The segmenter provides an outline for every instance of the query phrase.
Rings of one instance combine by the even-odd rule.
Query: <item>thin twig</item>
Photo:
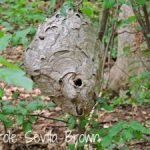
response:
[[[31,116],[43,118],[56,121],[62,122],[68,124],[68,122],[67,121],[56,118],[44,116],[40,114],[26,114],[28,115],[24,115],[28,117],[29,116]],[[23,114],[17,113],[12,114],[15,115],[21,115]]]
[[[141,31],[137,32],[133,32],[127,31],[121,31],[123,32],[118,32],[117,35],[123,34],[123,33],[136,34],[140,32]]]
[[[64,120],[59,119],[51,117],[44,116],[39,114],[30,114],[26,116],[33,116],[47,119],[56,121],[63,122],[67,124],[68,122]]]
[[[80,0],[80,2],[79,0],[75,6],[78,6],[82,4],[83,2],[83,0]]]

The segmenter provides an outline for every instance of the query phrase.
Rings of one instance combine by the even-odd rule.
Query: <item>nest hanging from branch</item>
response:
[[[44,23],[39,26],[36,34],[33,40],[25,52],[25,65],[27,72],[37,84],[43,93],[47,95],[59,105],[66,111],[72,114],[77,115],[89,112],[93,105],[95,100],[98,93],[98,89],[100,86],[100,69],[102,58],[101,59],[102,53],[101,55],[102,50],[100,42],[97,38],[97,34],[92,26],[91,22],[87,17],[80,13],[70,9],[66,11],[66,16],[61,15],[60,11],[50,18],[46,19]]]

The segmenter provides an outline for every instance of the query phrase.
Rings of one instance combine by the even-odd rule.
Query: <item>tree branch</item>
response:
[[[142,8],[143,10],[146,23],[146,25],[148,33],[150,33],[150,25],[149,16],[147,10],[147,6],[145,4]]]
[[[109,9],[105,9],[105,7],[102,13],[102,17],[100,21],[101,25],[100,23],[99,34],[99,36],[98,34],[100,41],[102,41],[105,31],[106,27],[109,14]]]
[[[68,122],[60,119],[49,117],[44,116],[39,114],[30,114],[26,116],[33,116],[47,119],[57,121],[63,122],[67,124]]]

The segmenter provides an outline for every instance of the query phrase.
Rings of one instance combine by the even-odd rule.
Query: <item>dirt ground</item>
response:
[[[32,136],[30,137],[34,137],[36,134],[41,136],[42,138],[47,133],[51,133],[52,135],[57,134],[58,136],[58,140],[56,143],[54,138],[52,141],[47,143],[38,142],[36,141],[39,137],[35,138],[36,140],[26,139],[25,135],[24,135],[21,127],[17,125],[15,125],[11,128],[7,130],[7,133],[15,134],[16,136],[16,140],[13,144],[13,142],[9,143],[4,143],[3,140],[3,136],[0,136],[0,150],[10,149],[11,150],[56,150],[65,150],[67,146],[67,142],[63,140],[64,138],[65,133],[68,129],[66,123],[60,121],[56,121],[49,118],[67,118],[67,115],[62,111],[60,107],[56,107],[48,110],[39,110],[34,113],[37,114],[41,116],[38,120],[33,126]],[[105,110],[101,110],[98,114],[99,128],[105,127],[109,127],[110,126],[119,120],[136,120],[140,122],[147,127],[150,127],[150,111],[149,107],[143,106],[144,107],[131,106],[127,105],[129,106],[122,106],[118,107],[114,110],[111,112],[109,112]],[[31,101],[34,97],[38,96],[42,97],[43,102],[44,101],[50,101],[50,99],[49,98],[42,95],[39,89],[35,89],[31,92],[30,93],[26,91],[22,88],[19,88],[9,85],[4,84],[1,80],[0,85],[0,87],[4,88],[5,94],[5,95],[2,100],[9,100],[13,101],[14,104],[16,104],[18,100],[25,99],[29,101]],[[10,47],[5,50],[6,51],[0,52],[0,55],[2,55],[6,58],[11,62],[19,62],[20,65],[24,65],[22,63],[24,47],[22,46],[19,46],[15,47]],[[130,148],[134,150],[150,150],[150,137],[147,137],[147,139],[139,141],[129,142]],[[2,124],[0,126],[0,134],[4,134],[5,130]],[[17,91],[19,94],[16,98],[12,98],[12,94]],[[91,149],[92,150],[92,148],[88,148],[86,149]]]

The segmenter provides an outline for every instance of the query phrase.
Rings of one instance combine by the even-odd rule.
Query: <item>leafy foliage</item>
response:
[[[36,22],[40,22],[44,20],[46,18],[46,14],[43,13],[41,7],[43,5],[44,5],[43,1],[39,1],[29,2],[26,0],[14,0],[6,1],[8,0],[4,0],[0,2],[2,7],[0,7],[0,13],[1,15],[0,22],[3,28],[3,29],[1,32],[0,41],[2,44],[0,47],[0,51],[7,47],[9,42],[11,41],[14,46],[21,44],[25,45],[29,44],[28,38],[30,37],[26,35],[34,35],[36,28],[35,29]],[[32,21],[32,27],[31,24],[30,24]]]
[[[0,79],[4,80],[6,83],[11,84],[18,86],[22,86],[22,87],[26,88],[26,89],[31,91],[32,89],[33,84],[32,80],[26,77],[25,76],[25,72],[23,71],[17,66],[13,64],[8,62],[7,60],[2,57],[0,57],[0,63],[5,66],[7,67],[1,67],[0,70]]]
[[[34,35],[36,30],[35,26],[37,23],[37,21],[40,22],[44,20],[46,16],[42,11],[40,7],[44,4],[43,1],[37,2],[30,2],[26,0],[12,0],[8,1],[4,0],[0,2],[0,6],[1,4],[0,11],[1,16],[0,21],[2,30],[0,32],[0,51],[4,50],[10,43],[14,46],[20,45],[21,44],[27,46],[29,43],[29,39]],[[22,126],[25,132],[26,132],[32,128],[32,124],[35,120],[35,116],[32,116],[24,117],[34,110],[40,109],[47,106],[48,105],[44,106],[40,103],[34,102],[28,104],[25,102],[21,102],[16,106],[11,103],[12,102],[4,101],[3,98],[4,94],[4,90],[0,87],[0,101],[1,105],[0,120],[2,121],[6,128],[10,127],[15,123],[11,116],[12,115],[16,115],[16,122]],[[20,69],[17,65],[6,60],[4,57],[0,56],[0,64],[2,65],[0,68],[0,80],[4,81],[8,84],[12,84],[16,86],[19,86],[23,87],[28,90],[31,91],[33,86],[33,81],[25,76],[25,72]],[[31,27],[31,23],[32,21],[32,25]]]
[[[1,34],[0,41],[1,45],[0,46],[0,51],[1,51],[7,47],[10,40],[12,36],[8,34],[3,34],[5,33],[1,32],[2,36]]]
[[[31,130],[32,128],[32,123],[33,125],[36,121],[38,116],[39,115],[35,116],[31,114],[36,110],[43,109],[49,109],[51,107],[55,107],[51,105],[53,104],[50,102],[50,104],[45,102],[45,103],[40,100],[35,100],[30,102],[24,101],[20,101],[19,100],[18,105],[12,105],[14,104],[10,101],[6,101],[2,99],[3,93],[2,95],[3,91],[2,88],[0,91],[1,95],[0,100],[1,98],[0,102],[1,106],[0,119],[4,124],[7,128],[12,126],[13,124],[18,123],[16,124],[21,125],[25,133]],[[9,116],[16,116],[15,119],[15,120],[11,117]]]
[[[34,1],[30,2],[27,0],[2,0],[0,3],[1,4],[0,11],[1,16],[0,21],[2,28],[0,32],[0,51],[5,50],[9,45],[13,46],[22,45],[27,46],[31,40],[32,36],[35,34],[36,30],[37,23],[43,22],[47,15],[51,14],[56,3],[56,0],[50,0],[49,4],[48,13],[43,13],[44,1]],[[93,135],[99,134],[99,138],[96,138],[96,143],[90,143],[94,147],[101,150],[106,149],[113,149],[118,146],[122,145],[121,149],[129,149],[127,145],[130,140],[141,139],[145,135],[150,135],[150,129],[145,127],[139,122],[135,120],[126,121],[120,120],[111,126],[107,128],[103,127],[99,128],[99,123],[97,119],[98,118],[97,114],[93,114],[91,120],[86,116],[82,116],[78,118],[80,122],[80,129],[84,130],[86,125],[89,123],[90,125],[90,129],[87,134]],[[14,105],[13,102],[3,100],[4,93],[4,89],[0,88],[0,101],[1,107],[0,116],[0,120],[6,128],[12,127],[13,124],[17,124],[22,127],[25,133],[32,130],[32,126],[36,121],[38,116],[33,115],[33,112],[40,109],[48,109],[57,105],[52,102],[45,103],[39,100],[35,100],[28,102],[25,100],[20,100],[17,105]],[[79,9],[86,15],[91,19],[97,30],[99,26],[99,16],[100,10],[102,6],[105,8],[110,10],[110,15],[104,37],[103,41],[106,46],[109,41],[109,36],[111,32],[114,21],[117,25],[117,29],[121,27],[134,22],[138,18],[135,16],[131,16],[127,19],[122,20],[118,20],[118,17],[112,15],[117,6],[127,2],[124,0],[117,0],[117,4],[115,0],[98,0],[93,3],[87,0],[84,0],[81,5],[78,6],[73,0],[66,0],[61,9],[61,14],[65,16],[68,9]],[[97,107],[98,111],[104,109],[111,112],[114,108],[116,106],[124,104],[145,104],[149,103],[150,95],[149,89],[150,85],[149,80],[150,72],[146,71],[138,76],[129,77],[133,84],[127,89],[122,91],[122,96],[113,97],[113,101],[110,102],[112,95],[110,95],[106,92],[103,98],[101,97],[98,98],[99,105]],[[20,69],[16,64],[10,62],[3,57],[0,57],[0,64],[2,65],[0,68],[0,79],[4,81],[8,84],[12,84],[16,86],[20,86],[25,88],[31,91],[33,86],[33,81],[25,76],[25,72]],[[113,58],[117,59],[117,42],[118,38],[115,34],[114,40],[114,44],[111,51],[111,48],[109,50]],[[76,126],[77,121],[75,116],[71,116],[68,120],[68,127],[73,130]],[[90,142],[85,140],[87,139],[82,138],[82,142],[78,141],[78,148],[82,148]],[[146,0],[136,0],[137,7],[144,6]],[[130,48],[128,45],[124,47],[124,53],[129,54],[130,52]],[[75,148],[75,144],[70,144],[67,149],[74,150]],[[18,94],[19,93],[15,93],[11,96],[17,98]],[[150,37],[148,33],[146,37]]]
[[[111,126],[106,128],[100,128],[100,129],[96,126],[94,127],[93,125],[90,129],[90,130],[87,135],[89,135],[92,137],[96,137],[92,139],[95,139],[94,147],[98,149],[112,149],[116,148],[121,145],[122,150],[125,147],[129,149],[127,145],[128,145],[127,143],[132,140],[132,141],[141,139],[143,135],[150,135],[150,129],[143,126],[142,124],[135,120],[125,121],[121,120],[119,121]],[[87,145],[90,141],[90,139],[85,138],[84,140],[79,139],[78,144],[78,148],[81,147],[83,148],[86,143]],[[91,123],[93,124],[97,124],[97,122],[96,120],[92,120]],[[87,119],[83,118],[85,119],[82,118],[81,122],[87,122]],[[72,145],[70,145],[70,148],[74,146]],[[90,144],[92,144],[91,142]],[[94,135],[96,136],[93,136]]]
[[[122,105],[123,104],[128,104],[145,105],[149,105],[150,94],[149,90],[150,86],[149,81],[150,71],[146,71],[138,75],[129,77],[129,79],[132,83],[132,85],[126,90],[121,91],[121,93],[122,93],[120,97],[115,97],[112,102],[114,106]]]

